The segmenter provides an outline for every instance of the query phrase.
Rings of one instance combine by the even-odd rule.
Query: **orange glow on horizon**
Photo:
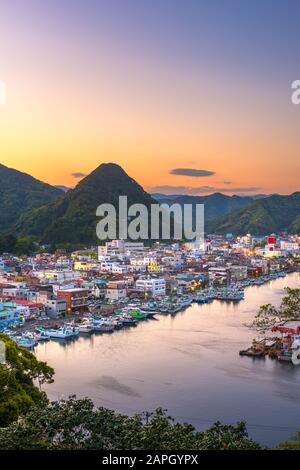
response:
[[[32,39],[29,29],[25,35],[12,35],[10,29],[3,27],[0,38],[9,40],[11,54],[6,54],[0,44],[0,53],[3,59],[0,78],[7,83],[7,104],[0,107],[0,147],[1,163],[25,172],[48,183],[75,186],[79,179],[72,177],[73,172],[87,174],[103,162],[115,162],[147,190],[170,185],[169,192],[185,192],[184,188],[208,186],[207,193],[224,190],[229,194],[254,188],[256,193],[290,193],[299,190],[300,161],[299,156],[300,141],[299,124],[300,109],[292,105],[287,92],[287,96],[262,77],[259,81],[244,74],[242,69],[223,68],[221,76],[217,65],[201,62],[194,64],[167,62],[163,58],[124,56],[113,44],[109,50],[99,41],[96,51],[90,50],[84,42],[75,37],[50,41],[47,35]],[[186,168],[210,170],[216,173],[208,177],[190,177],[169,174],[172,168]],[[22,47],[26,48],[26,58],[19,56]],[[43,60],[47,50],[47,59]]]

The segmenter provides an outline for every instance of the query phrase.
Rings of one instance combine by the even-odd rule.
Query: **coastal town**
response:
[[[227,302],[241,302],[244,298],[244,290],[249,286],[258,286],[297,270],[297,261],[300,257],[299,236],[282,234],[256,238],[249,234],[239,237],[227,236],[211,235],[201,245],[196,243],[157,243],[147,246],[142,242],[114,240],[99,246],[67,253],[65,249],[58,249],[53,253],[47,253],[47,246],[42,246],[33,256],[20,256],[4,253],[0,261],[0,330],[10,336],[20,346],[34,350],[37,342],[52,340],[74,340],[80,335],[112,333],[116,329],[136,326],[139,322],[159,315],[174,314],[187,308],[193,302],[202,304],[214,301]],[[280,337],[273,337],[271,342],[264,339],[255,341],[251,347],[239,354],[260,357],[267,354],[278,359],[291,361],[291,346],[295,336],[299,335],[300,324],[296,323],[278,330]]]

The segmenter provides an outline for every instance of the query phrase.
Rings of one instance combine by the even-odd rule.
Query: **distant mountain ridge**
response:
[[[196,197],[208,197],[213,195],[214,194],[221,194],[225,196],[232,197],[225,194],[221,192],[215,192],[204,196],[200,196],[184,194],[174,194],[154,193],[150,193],[151,196],[158,201],[170,199],[170,200],[187,197],[187,196]],[[270,197],[272,195],[276,195],[275,193],[273,194],[259,194],[247,195],[235,194],[232,196],[236,196],[242,198],[244,197],[249,198],[253,200],[258,199]]]
[[[117,208],[119,195],[128,195],[128,206],[135,203],[140,203],[149,207],[156,202],[170,204],[192,204],[194,208],[199,204],[205,204],[205,233],[232,233],[237,235],[249,232],[255,235],[264,235],[271,232],[286,231],[293,233],[300,233],[300,192],[285,196],[278,195],[232,196],[216,193],[207,196],[173,195],[154,194],[155,200],[118,165],[111,163],[101,165],[78,183],[76,187],[66,191],[42,182],[25,173],[0,165],[0,233],[13,233],[17,235],[32,235],[41,243],[57,244],[62,243],[89,244],[100,243],[96,236],[96,209],[100,203],[111,203]]]
[[[286,231],[290,233],[300,233],[300,192],[296,192],[288,196],[277,195],[273,195],[267,198],[253,201],[246,207],[232,212],[222,217],[210,221],[206,228],[206,230],[212,233],[217,233],[224,234],[228,232],[238,235],[249,233],[257,235],[264,235],[268,233]]]
[[[176,203],[180,204],[182,206],[185,204],[192,204],[195,208],[197,204],[204,204],[205,216],[205,220],[210,220],[217,217],[223,216],[237,209],[243,208],[250,204],[254,199],[250,196],[230,196],[219,193],[214,193],[207,196],[179,195],[169,195],[171,196],[156,193],[154,196],[159,203],[165,203],[169,205]]]
[[[9,168],[0,163],[0,232],[5,233],[12,230],[18,217],[28,211],[49,203],[60,197],[63,193],[61,190],[41,181],[40,181],[26,173],[21,172],[15,169]]]

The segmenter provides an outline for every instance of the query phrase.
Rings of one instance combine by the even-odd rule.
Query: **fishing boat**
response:
[[[79,334],[79,329],[68,325],[63,325],[62,327],[55,329],[40,329],[38,330],[47,336],[52,339],[67,339],[77,337]]]
[[[94,330],[94,326],[88,323],[80,323],[78,327],[79,333],[84,334],[89,334],[93,332]]]
[[[167,312],[170,313],[176,313],[182,310],[182,304],[178,302],[170,302],[167,307]]]
[[[45,333],[41,332],[36,332],[35,335],[36,333],[36,338],[38,342],[44,341],[48,341],[50,338]]]
[[[24,335],[17,337],[13,337],[16,342],[18,346],[28,349],[30,349],[37,345],[37,341],[33,338],[28,337]]]
[[[158,306],[157,302],[148,302],[146,303],[141,305],[141,309],[143,312],[147,312],[152,313],[153,311],[153,314],[158,313]]]
[[[141,311],[140,309],[135,309],[137,310],[130,310],[128,311],[128,315],[133,317],[134,318],[138,320],[145,320],[146,318],[146,314]]]
[[[127,326],[131,326],[136,325],[138,320],[132,316],[127,314],[124,314],[119,316],[119,321],[121,321],[123,325]]]
[[[94,331],[99,332],[111,332],[114,330],[114,326],[106,323],[100,320],[95,320],[93,323],[93,327]]]
[[[49,337],[42,332],[41,332],[38,331],[34,332],[27,331],[22,334],[23,338],[26,338],[30,340],[34,340],[37,342],[42,341],[49,340]]]
[[[293,351],[291,350],[283,350],[277,357],[279,361],[288,362],[292,362],[292,357]]]
[[[120,317],[117,315],[115,315],[111,317],[109,323],[107,324],[111,326],[114,327],[112,328],[117,330],[122,328],[123,327],[123,323],[120,321]]]
[[[243,299],[244,298],[244,294],[243,290],[237,290],[237,289],[233,287],[231,288],[219,290],[215,297],[217,300],[226,301],[239,301]]]
[[[230,301],[236,302],[240,301],[244,299],[244,292],[242,291],[231,291],[230,293],[229,291],[225,297],[225,300]]]
[[[197,295],[194,299],[194,303],[195,302],[199,304],[204,304],[209,302],[209,301],[208,297],[202,294],[199,294],[201,295]]]

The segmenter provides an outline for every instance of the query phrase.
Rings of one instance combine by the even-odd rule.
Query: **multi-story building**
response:
[[[139,279],[137,280],[135,285],[137,290],[150,293],[153,297],[164,296],[166,293],[166,283],[165,279],[161,278],[147,278],[143,279]]]
[[[118,301],[127,297],[127,292],[126,283],[124,282],[115,281],[111,281],[107,283],[106,295],[106,299],[112,301]]]
[[[54,282],[59,282],[57,283],[75,281],[80,279],[80,272],[75,270],[41,270],[39,271],[35,271],[35,276],[39,279],[43,281]]]
[[[67,310],[67,304],[65,299],[61,298],[54,298],[54,297],[46,300],[42,303],[45,305],[47,315],[53,317],[60,316],[65,314]]]
[[[109,254],[114,255],[125,253],[127,252],[132,253],[137,252],[141,252],[144,250],[144,246],[143,242],[128,242],[124,240],[114,240],[110,242],[106,242],[106,244],[102,246],[98,246],[98,259],[100,260],[101,257]]]
[[[86,311],[88,303],[88,298],[90,293],[89,289],[81,288],[68,288],[70,289],[57,290],[57,298],[66,300],[66,308],[69,313],[78,311],[81,312]]]
[[[209,283],[212,285],[226,285],[230,283],[230,270],[228,267],[224,266],[219,266],[217,267],[210,267],[208,270],[209,279]]]
[[[116,262],[108,261],[103,261],[102,263],[101,261],[101,266],[100,270],[103,272],[107,272],[113,274],[126,274],[128,270],[128,266],[125,264],[120,263]]]

